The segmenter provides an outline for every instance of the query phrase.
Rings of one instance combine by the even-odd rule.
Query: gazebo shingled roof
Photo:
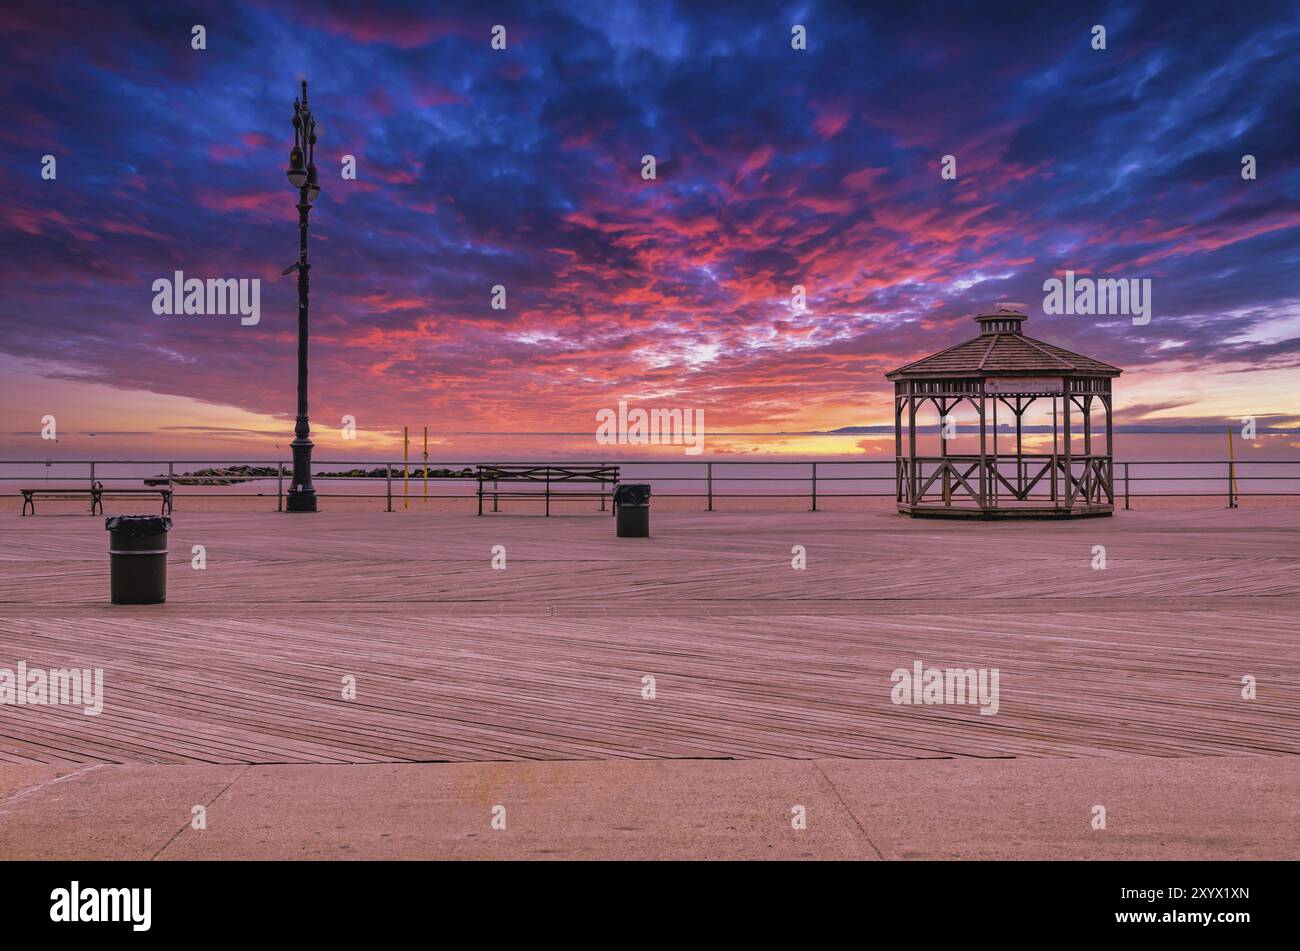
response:
[[[1114,377],[1122,372],[1119,368],[1049,343],[1025,336],[1017,327],[1024,316],[1006,312],[984,317],[984,326],[1016,326],[1014,330],[983,329],[979,336],[902,366],[885,375],[890,380],[925,377],[931,375],[954,376],[980,376],[992,374],[1067,373]]]

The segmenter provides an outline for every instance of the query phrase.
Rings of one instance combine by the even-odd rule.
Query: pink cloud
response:
[[[814,108],[815,116],[813,125],[815,130],[822,139],[827,140],[832,138],[838,134],[847,126],[853,115],[852,111],[848,106],[838,103],[826,103]]]

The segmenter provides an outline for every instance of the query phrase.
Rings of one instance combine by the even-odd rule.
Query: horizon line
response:
[[[700,436],[824,436],[891,435],[896,431],[890,423],[879,425],[846,427],[836,430],[745,431],[701,431]],[[1235,429],[1240,427],[1231,423],[1223,426],[1205,424],[1171,427],[1137,424],[1112,425],[1112,431],[1118,433],[1169,434],[1198,434],[1221,435],[1225,428]],[[592,436],[592,430],[574,431],[516,431],[428,430],[429,436]],[[91,438],[102,437],[151,437],[180,435],[176,433],[142,432],[86,432],[73,433],[69,435]],[[1300,435],[1300,426],[1285,428],[1273,426],[1256,427],[1256,434]],[[1020,427],[1022,432],[1053,432],[1050,424],[1034,424]],[[958,423],[956,431],[979,431],[979,423]],[[1000,421],[995,428],[990,422],[988,429],[1014,431],[1014,425]],[[941,427],[936,423],[916,426],[918,431],[936,431]],[[14,431],[10,435],[16,437],[41,435],[40,431]],[[259,434],[270,438],[280,436],[279,432]]]

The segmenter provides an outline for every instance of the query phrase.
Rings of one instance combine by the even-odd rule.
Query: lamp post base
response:
[[[318,512],[315,489],[300,491],[291,489],[287,494],[286,505],[286,512]]]

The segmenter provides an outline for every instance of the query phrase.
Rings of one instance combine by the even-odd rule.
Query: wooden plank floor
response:
[[[916,522],[892,513],[655,513],[651,540],[615,539],[612,519],[595,514],[540,518],[531,507],[523,514],[478,518],[460,513],[178,514],[170,538],[169,603],[155,607],[109,606],[103,519],[80,516],[0,517],[0,668],[102,667],[106,709],[96,718],[65,707],[0,706],[0,763],[240,763],[643,758],[876,758],[1272,755],[1300,753],[1300,513],[1297,509],[1134,512],[1071,523]],[[987,717],[972,706],[896,706],[890,702],[890,672],[919,660],[925,667],[999,668],[1000,711]],[[207,568],[190,568],[193,545],[206,546]],[[1257,678],[1257,699],[1241,698],[1241,677]],[[790,568],[794,545],[807,549],[807,569]],[[506,570],[490,567],[494,545],[506,546]],[[356,677],[357,699],[340,698],[343,677]],[[1095,545],[1106,546],[1107,569],[1091,568]],[[646,676],[655,677],[656,699],[641,697]]]

